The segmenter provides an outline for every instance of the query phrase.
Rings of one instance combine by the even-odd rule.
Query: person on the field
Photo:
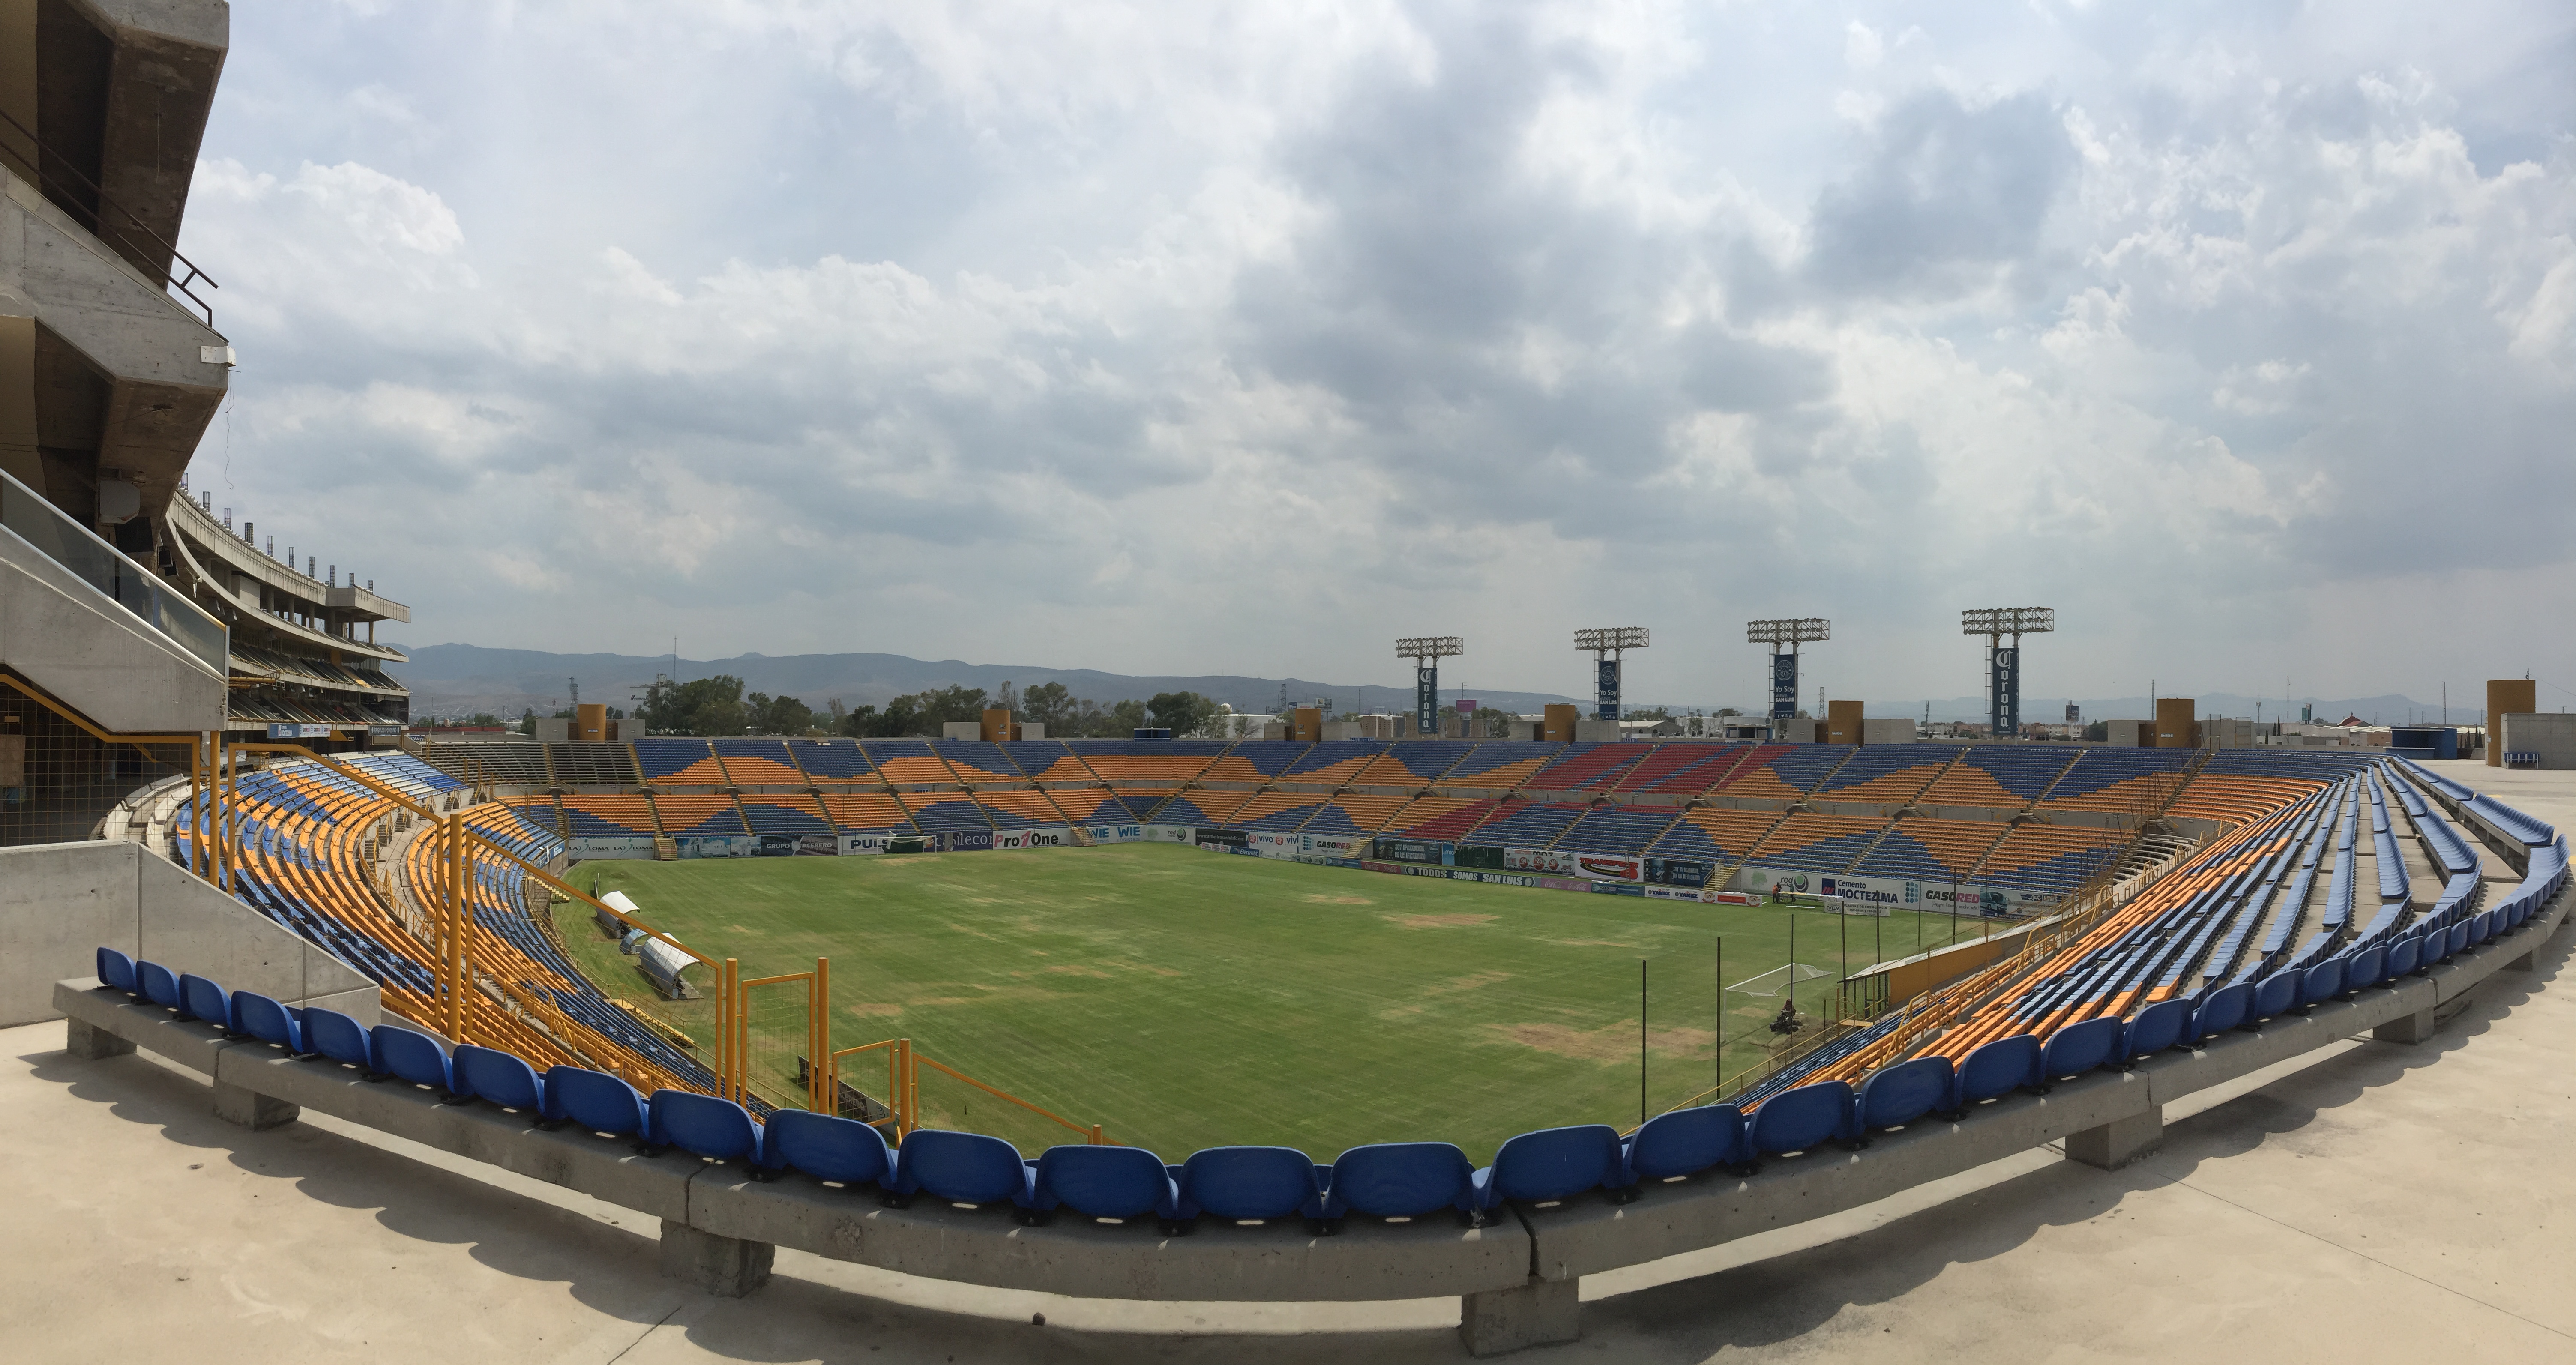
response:
[[[1786,1035],[1794,1033],[1801,1027],[1796,1011],[1793,999],[1785,1000],[1779,1013],[1772,1022],[1770,1028],[1775,1034]]]

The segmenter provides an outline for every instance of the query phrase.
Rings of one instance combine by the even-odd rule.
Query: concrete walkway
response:
[[[1584,1341],[1514,1360],[1953,1359],[1993,1362],[2210,1356],[2255,1360],[2576,1360],[2576,1177],[2563,1134],[2576,1131],[2576,991],[2561,986],[2574,931],[2541,946],[2536,973],[2499,975],[2423,1046],[2354,1041],[2291,1073],[2266,1073],[2170,1110],[2163,1151],[2113,1174],[2031,1153],[1849,1215],[1585,1281]],[[213,1119],[204,1082],[139,1055],[83,1064],[64,1055],[60,1022],[0,1031],[0,1189],[15,1235],[0,1253],[0,1330],[13,1360],[95,1360],[112,1340],[197,1361],[912,1361],[1417,1361],[1461,1359],[1454,1299],[1378,1305],[1160,1305],[1068,1300],[920,1281],[781,1250],[774,1282],[751,1300],[711,1300],[659,1277],[654,1229],[631,1213],[320,1118],[257,1134]],[[2452,775],[2565,827],[2576,827],[2576,773],[2510,773],[2462,763]]]

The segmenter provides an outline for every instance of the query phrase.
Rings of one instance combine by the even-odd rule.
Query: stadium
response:
[[[21,443],[0,450],[0,910],[16,1066],[0,1084],[23,1209],[6,1319],[41,1359],[66,1358],[113,1309],[190,1354],[619,1357],[677,1321],[658,1349],[737,1358],[1446,1358],[1555,1350],[1698,1360],[1732,1347],[2018,1358],[2043,1345],[2139,1355],[2241,1330],[2286,1359],[2475,1343],[2511,1358],[2562,1352],[2564,1234],[2545,1232],[2563,1095],[2570,729],[2522,678],[2488,683],[2485,727],[2407,726],[2376,747],[2278,745],[2171,696],[2097,740],[2022,738],[2019,635],[2053,628],[2043,608],[1963,613],[1988,650],[1985,734],[1943,741],[1845,700],[1802,711],[1797,645],[1827,638],[1821,618],[1749,622],[1768,652],[1772,713],[1676,736],[1623,725],[1618,651],[1647,643],[1641,627],[1577,633],[1598,658],[1599,700],[1487,725],[1438,704],[1450,636],[1398,640],[1417,672],[1413,713],[1363,722],[1294,707],[1250,733],[1063,739],[1001,707],[933,736],[666,734],[582,704],[543,735],[463,737],[418,726],[386,625],[411,609],[314,549],[265,541],[189,474],[235,363],[174,240],[227,44],[223,5],[44,6],[32,108],[0,129],[5,205],[0,365]]]

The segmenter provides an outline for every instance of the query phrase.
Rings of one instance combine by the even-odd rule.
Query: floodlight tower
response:
[[[1597,660],[1597,715],[1599,719],[1617,721],[1621,713],[1621,652],[1627,648],[1644,648],[1649,646],[1649,630],[1644,627],[1579,629],[1574,636],[1576,649],[1595,651]]]
[[[1396,641],[1396,652],[1400,658],[1414,659],[1416,675],[1416,732],[1436,738],[1441,732],[1439,714],[1437,667],[1439,658],[1463,654],[1463,639],[1457,636],[1435,636],[1431,637],[1403,637]]]
[[[1748,641],[1772,645],[1772,720],[1793,719],[1797,708],[1799,682],[1798,647],[1801,642],[1818,642],[1830,639],[1829,622],[1826,618],[1774,618],[1748,622]]]
[[[1998,739],[2019,733],[2020,701],[2018,657],[2020,635],[2027,633],[2046,633],[2054,630],[2054,610],[2042,607],[1965,610],[1962,614],[1963,634],[1988,637],[1988,690],[1991,734]],[[2012,643],[2003,643],[2008,635]]]

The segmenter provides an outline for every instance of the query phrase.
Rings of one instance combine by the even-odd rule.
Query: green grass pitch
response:
[[[587,863],[570,875],[576,885],[628,891],[649,922],[709,956],[739,958],[745,979],[832,964],[835,1048],[908,1035],[920,1054],[1174,1162],[1200,1147],[1251,1142],[1300,1147],[1323,1161],[1360,1142],[1438,1138],[1456,1142],[1481,1162],[1513,1132],[1584,1121],[1631,1126],[1639,1116],[1639,959],[1647,960],[1646,1104],[1659,1112],[1713,1086],[1718,939],[1729,985],[1787,962],[1793,912],[1783,906],[1732,907],[1373,874],[1162,844],[1018,853]],[[1794,912],[1799,961],[1836,972],[1847,927],[1852,968],[1949,941],[1948,916],[1842,917]],[[596,983],[693,1035],[708,1056],[712,1005],[662,1002],[577,901],[554,907],[565,942]],[[1032,1153],[1073,1134],[923,1067],[924,1121],[1002,1135]],[[802,1004],[772,989],[751,1010],[757,1089],[791,1097]],[[1724,1023],[1727,1075],[1761,1061],[1778,1001],[1732,994]],[[885,1065],[876,1053],[848,1063],[844,1081],[883,1098]],[[1799,1010],[1811,1020],[1829,1006],[1830,980],[1801,988]]]

